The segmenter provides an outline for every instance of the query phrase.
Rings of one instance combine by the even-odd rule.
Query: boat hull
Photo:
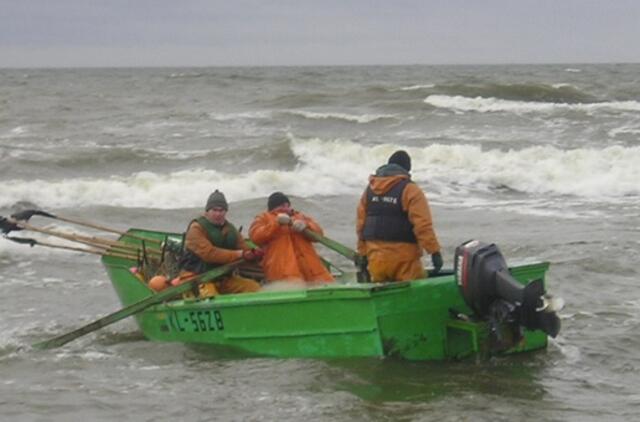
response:
[[[412,360],[432,360],[455,359],[470,356],[522,352],[546,347],[547,337],[543,332],[502,325],[492,332],[487,322],[460,319],[453,315],[472,315],[464,301],[452,274],[416,281],[379,284],[359,284],[349,280],[305,289],[272,291],[219,296],[203,300],[181,299],[154,306],[135,316],[141,330],[149,340],[229,347],[251,354],[279,357],[311,357],[334,358],[357,357],[396,357]],[[128,270],[134,263],[125,259],[105,257],[103,261],[122,304],[128,305],[154,293]],[[549,264],[539,263],[511,268],[513,276],[522,283],[543,278]],[[165,236],[161,233],[136,231],[145,235]]]

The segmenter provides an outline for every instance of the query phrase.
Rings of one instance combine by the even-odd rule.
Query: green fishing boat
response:
[[[546,348],[548,335],[555,336],[559,329],[559,321],[549,296],[544,293],[544,278],[549,264],[544,262],[505,268],[506,264],[494,246],[474,241],[460,246],[456,252],[456,270],[423,280],[393,283],[357,283],[355,274],[341,274],[336,283],[294,290],[265,291],[201,299],[178,296],[150,306],[135,314],[138,325],[146,338],[155,341],[165,341],[232,349],[239,353],[278,357],[348,358],[353,357],[396,357],[411,360],[434,360],[457,359],[475,355],[509,354]],[[102,261],[122,304],[129,307],[156,294],[130,269],[137,264],[134,260],[113,256],[103,256]],[[129,234],[179,244],[181,235],[145,230],[130,229]],[[124,235],[120,241],[139,245],[140,241]]]

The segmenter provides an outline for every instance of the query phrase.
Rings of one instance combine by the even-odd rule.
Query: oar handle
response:
[[[91,246],[96,246],[107,249],[111,248],[116,249],[120,249],[120,254],[122,251],[133,252],[137,250],[136,246],[123,243],[118,241],[95,237],[91,237],[74,234],[70,234],[49,229],[34,226],[24,221],[11,218],[7,220],[9,224],[13,224],[18,228],[37,232],[65,239],[71,241],[85,244]],[[147,252],[157,254],[161,253],[159,249],[151,248],[146,248]]]
[[[56,215],[51,217],[62,221],[79,225],[116,234],[138,240],[155,243],[156,244],[162,244],[160,240],[147,237],[140,236],[123,231],[103,226],[98,224],[77,220],[72,219]]]
[[[318,233],[306,228],[303,232],[306,236],[322,244],[344,256],[355,263],[359,256],[356,251],[334,240],[328,238]]]
[[[134,255],[110,251],[108,248],[93,246],[93,249],[82,248],[64,245],[55,244],[30,238],[9,236],[5,235],[4,238],[20,244],[26,244],[32,247],[36,245],[53,248],[73,251],[93,254],[103,256],[108,256],[133,260],[138,258]]]
[[[245,260],[239,260],[232,263],[219,267],[207,272],[187,278],[180,285],[169,288],[123,308],[91,323],[72,331],[45,341],[34,344],[32,347],[43,350],[59,347],[77,338],[138,313],[154,305],[172,298],[182,293],[189,291],[196,282],[204,282],[212,280],[225,274],[231,271]]]
[[[318,242],[342,255],[354,263],[358,269],[357,278],[358,282],[363,283],[370,282],[370,276],[368,272],[366,256],[359,255],[356,251],[336,241],[326,237],[307,228],[302,232],[309,238]]]

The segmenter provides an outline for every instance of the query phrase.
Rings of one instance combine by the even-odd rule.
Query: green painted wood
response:
[[[305,235],[342,255],[353,262],[357,262],[358,256],[357,252],[338,242],[334,240],[328,238],[313,231],[309,229],[305,229],[304,232]]]
[[[454,359],[491,352],[488,325],[482,321],[466,325],[451,318],[449,308],[464,314],[471,315],[451,274],[411,282],[380,284],[353,283],[352,273],[334,283],[300,290],[266,291],[234,295],[224,295],[202,300],[188,300],[180,299],[153,305],[136,315],[137,324],[147,338],[154,341],[170,341],[216,348],[230,348],[242,353],[279,357],[313,357],[334,358],[390,356],[413,360],[433,360]],[[115,289],[123,304],[135,302],[148,292],[148,288],[127,270],[131,262],[105,257],[103,260]],[[522,341],[499,353],[516,353],[544,348],[547,343],[547,335],[538,331],[525,331]],[[548,263],[537,263],[512,268],[513,277],[524,283],[544,277]],[[161,238],[166,234],[137,230],[136,234]]]

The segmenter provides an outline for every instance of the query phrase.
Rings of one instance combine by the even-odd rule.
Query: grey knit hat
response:
[[[208,211],[213,208],[218,207],[223,209],[228,210],[228,204],[224,195],[224,194],[216,189],[213,193],[211,193],[208,199],[206,204],[205,211]]]

